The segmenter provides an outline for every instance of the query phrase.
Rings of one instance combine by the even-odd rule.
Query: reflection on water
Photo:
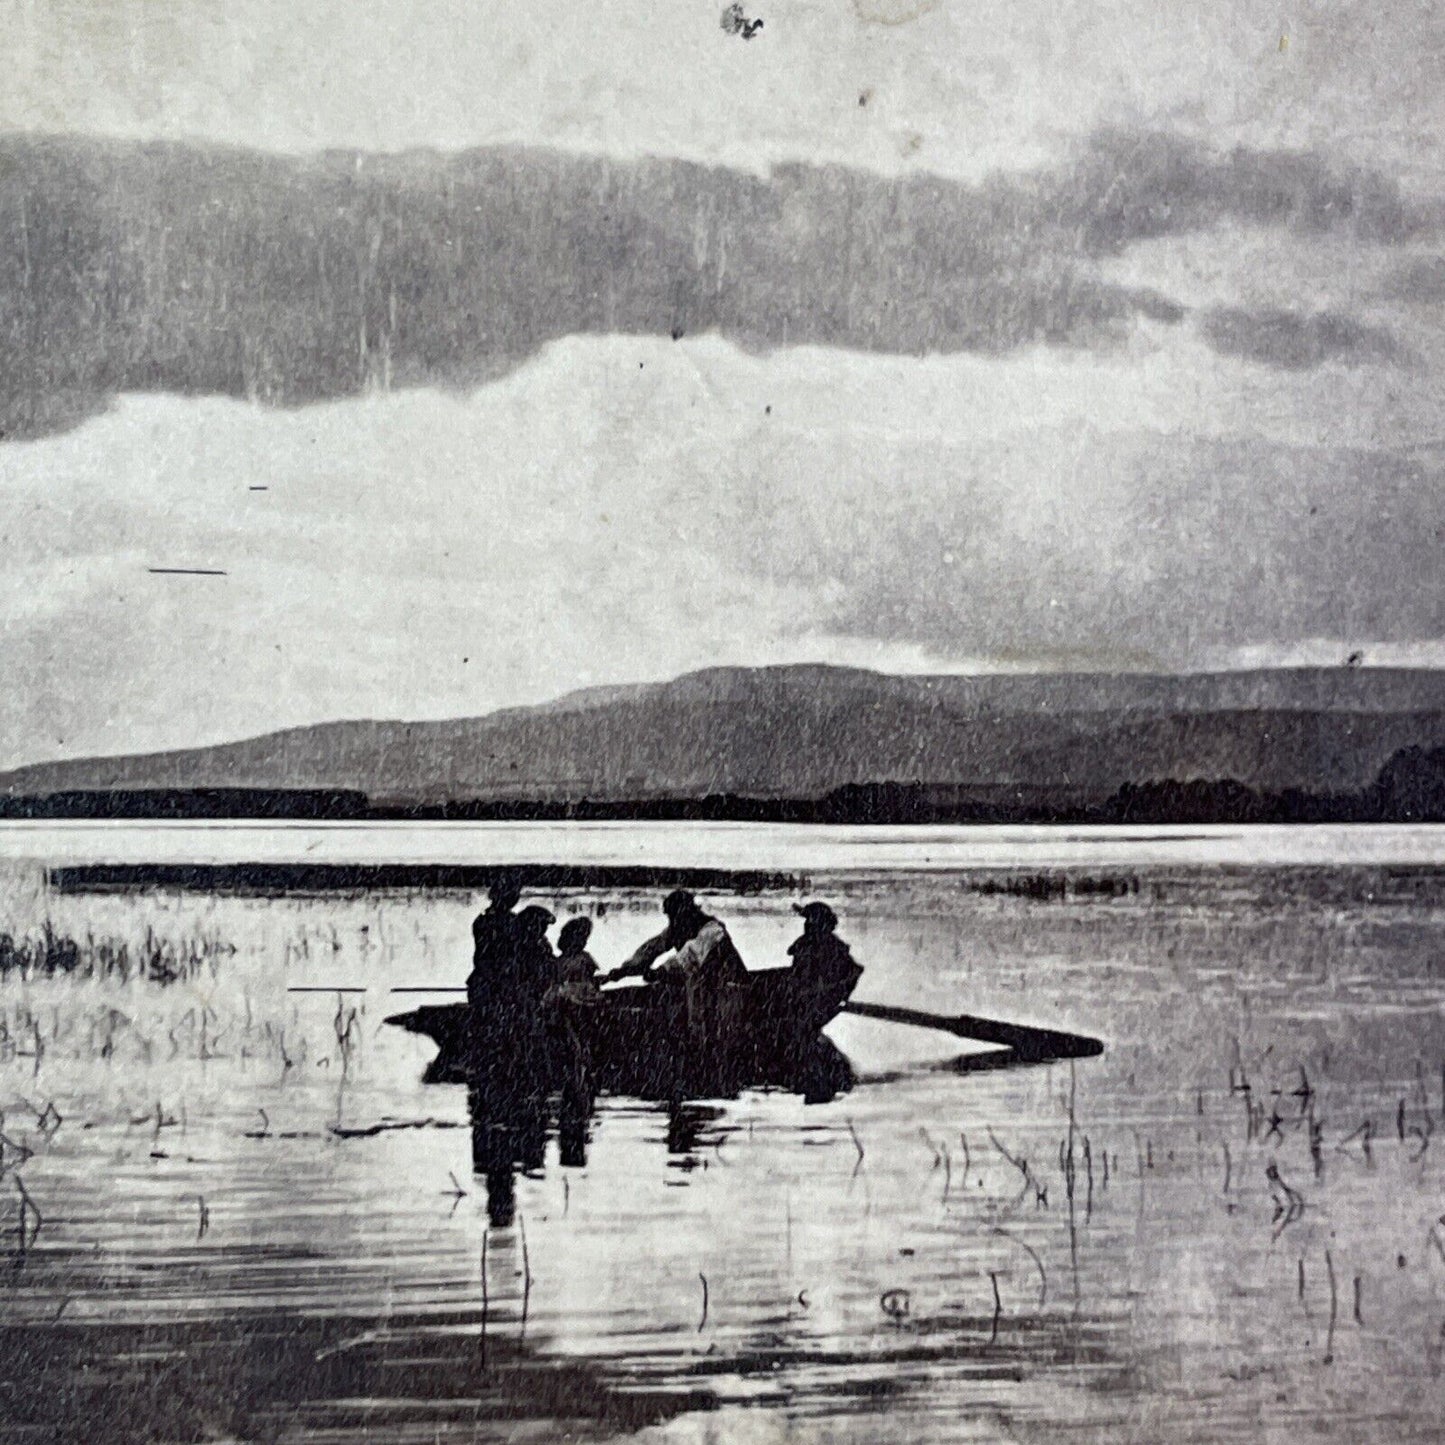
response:
[[[1445,877],[1431,870],[1133,870],[1130,888],[985,888],[977,875],[898,877],[829,889],[866,973],[860,997],[948,1013],[962,1010],[1100,1035],[1103,1056],[1030,1069],[980,1069],[954,1038],[843,1016],[828,1031],[857,1067],[857,1087],[826,1104],[761,1090],[674,1106],[602,1096],[586,1120],[547,1118],[494,1182],[464,1087],[421,1083],[431,1045],[381,1022],[396,1006],[388,989],[460,982],[476,900],[462,894],[283,899],[80,894],[51,900],[56,926],[81,940],[217,941],[175,982],[10,976],[0,987],[0,1191],[5,1201],[0,1347],[7,1362],[0,1439],[353,1439],[938,1440],[1015,1438],[1435,1439],[1445,1396],[1445,1019]],[[794,920],[784,896],[714,899],[750,962],[779,963]],[[544,901],[601,916],[594,941],[604,965],[625,954],[652,927],[655,897],[592,894]],[[294,984],[345,985],[358,993],[285,994]],[[488,1183],[512,1190],[505,1224]]]
[[[565,1169],[585,1168],[592,1101],[566,1098],[540,1099],[526,1098],[502,1113],[489,1104],[482,1090],[473,1087],[466,1090],[472,1147],[472,1173],[485,1182],[489,1224],[500,1228],[512,1225],[516,1214],[516,1174],[537,1175],[545,1166],[550,1135],[555,1138],[559,1165]]]

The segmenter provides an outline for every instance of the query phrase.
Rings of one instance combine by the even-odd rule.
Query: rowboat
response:
[[[590,1056],[593,1085],[597,1092],[651,1099],[722,1096],[743,1088],[778,1088],[819,1100],[833,1097],[853,1085],[852,1066],[821,1031],[843,1008],[863,971],[856,967],[827,985],[801,979],[791,967],[753,970],[729,989],[722,1015],[728,1022],[711,1076],[701,1076],[688,1048],[685,1006],[680,989],[662,984],[604,989],[593,1006],[572,1013]],[[428,1083],[465,1083],[469,1005],[457,1002],[424,1006],[386,1018],[386,1023],[434,1041],[439,1050],[422,1077]]]

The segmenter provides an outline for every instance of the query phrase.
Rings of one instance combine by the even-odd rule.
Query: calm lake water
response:
[[[0,1291],[0,1439],[781,1441],[1438,1439],[1445,1395],[1445,840],[1434,830],[804,830],[728,828],[226,828],[35,825],[0,832],[0,854],[50,863],[215,861],[578,862],[783,869],[834,903],[865,973],[857,998],[1077,1030],[1107,1042],[1098,1059],[989,1072],[953,1037],[843,1016],[828,1029],[860,1074],[855,1089],[824,1105],[762,1092],[681,1109],[603,1099],[581,1164],[563,1167],[552,1141],[543,1168],[517,1182],[517,1222],[489,1227],[484,1182],[473,1177],[465,1092],[419,1082],[431,1046],[381,1022],[409,1002],[389,990],[462,981],[478,895],[438,891],[262,897],[161,890],[49,893],[18,863],[9,874],[10,932],[50,926],[110,967],[104,978],[11,973],[0,981],[0,1225],[8,1265]],[[657,894],[599,889],[543,897],[556,913],[596,917],[593,953],[610,966],[655,926]],[[751,964],[782,963],[797,893],[709,894]]]

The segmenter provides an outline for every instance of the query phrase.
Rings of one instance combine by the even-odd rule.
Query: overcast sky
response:
[[[904,0],[754,0],[755,38],[727,33],[714,0],[608,7],[346,0],[0,0],[7,55],[0,107],[0,763],[183,745],[336,717],[466,715],[595,683],[657,678],[711,664],[817,659],[894,669],[1175,669],[1314,661],[1445,663],[1445,329],[1445,13],[1432,3],[1238,3]]]

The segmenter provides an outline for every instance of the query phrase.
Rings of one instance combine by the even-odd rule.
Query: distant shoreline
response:
[[[799,824],[815,826],[885,826],[1010,825],[1039,826],[1319,824],[1408,824],[1445,822],[1445,756],[1413,752],[1396,759],[1372,787],[1350,793],[1263,792],[1232,780],[1160,780],[1125,785],[1107,797],[1062,796],[1047,789],[963,786],[894,781],[845,785],[820,797],[762,797],[733,794],[622,799],[488,798],[450,800],[374,798],[363,791],[271,788],[157,788],[76,790],[0,796],[0,821],[116,821],[493,822],[657,822]]]

